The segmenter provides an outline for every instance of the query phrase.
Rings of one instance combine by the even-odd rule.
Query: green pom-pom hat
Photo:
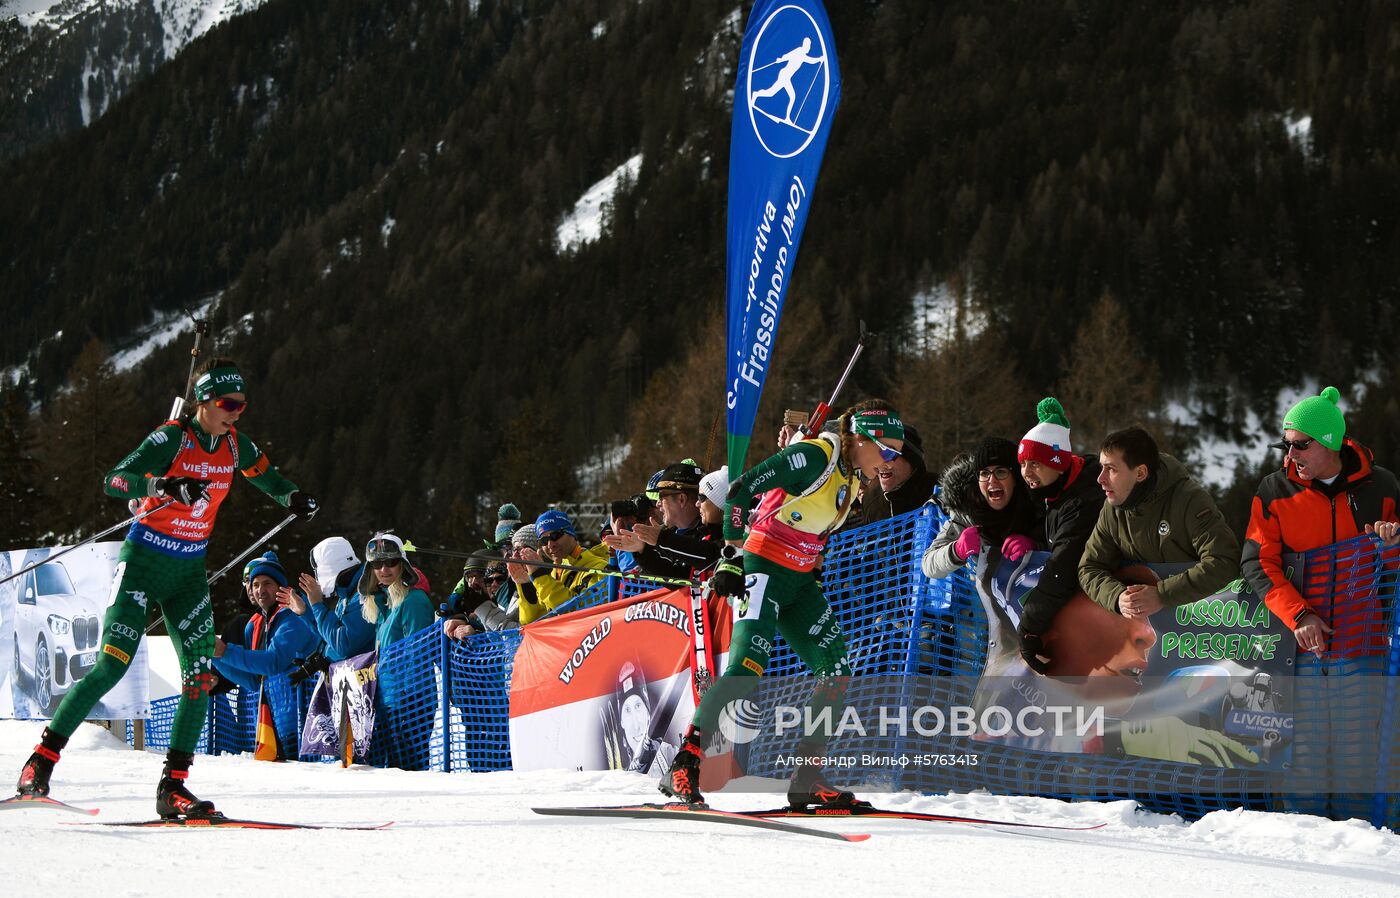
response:
[[[1341,394],[1334,386],[1327,386],[1318,396],[1308,397],[1295,404],[1284,417],[1282,425],[1284,430],[1293,429],[1316,440],[1330,450],[1337,451],[1342,447],[1346,431],[1344,416],[1338,406]]]

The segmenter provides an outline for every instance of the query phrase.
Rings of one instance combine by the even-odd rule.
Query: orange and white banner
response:
[[[693,627],[689,590],[661,590],[532,624],[524,628],[522,643],[515,656],[510,695],[510,735],[513,769],[631,770],[657,775],[668,767],[695,708],[691,688]],[[731,623],[728,604],[711,600],[709,625],[719,651],[726,649]]]

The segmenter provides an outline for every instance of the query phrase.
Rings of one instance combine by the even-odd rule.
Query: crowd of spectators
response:
[[[1335,388],[1299,401],[1281,421],[1281,464],[1259,484],[1242,544],[1211,496],[1181,460],[1163,452],[1149,430],[1135,424],[1098,437],[1095,452],[1075,453],[1067,412],[1053,397],[1037,404],[1035,421],[1018,441],[990,434],[938,468],[927,463],[917,431],[907,427],[904,445],[866,481],[846,527],[873,523],[938,502],[948,518],[922,558],[923,574],[940,579],[969,564],[982,573],[1042,549],[1049,556],[1014,625],[1021,658],[1032,670],[1057,675],[1055,624],[1063,609],[1092,607],[1131,622],[1214,594],[1241,576],[1292,631],[1299,650],[1321,663],[1358,644],[1359,636],[1290,582],[1283,557],[1372,532],[1388,547],[1400,541],[1400,485],[1346,429]],[[292,672],[390,645],[440,621],[442,631],[450,640],[524,627],[563,607],[607,576],[626,575],[669,585],[705,580],[719,561],[731,479],[726,467],[707,472],[692,459],[666,462],[636,495],[611,499],[601,532],[582,534],[566,512],[550,507],[529,518],[512,503],[501,505],[492,538],[465,558],[460,578],[440,606],[430,597],[426,579],[408,559],[413,548],[393,533],[375,533],[361,556],[344,537],[324,540],[312,552],[312,570],[292,580],[272,552],[252,561],[244,571],[244,587],[254,611],[241,629],[241,646],[220,638],[214,666],[223,679],[250,688],[269,674]],[[1180,573],[1144,582],[1125,567],[1130,562],[1185,565]],[[797,436],[787,427],[779,436],[780,447]]]

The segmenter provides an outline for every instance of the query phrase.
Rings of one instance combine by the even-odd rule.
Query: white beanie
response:
[[[336,536],[323,540],[314,547],[311,554],[314,574],[325,596],[334,596],[337,577],[346,569],[357,566],[360,562],[351,545],[345,538]]]
[[[727,465],[705,475],[700,481],[699,490],[701,496],[722,510],[725,509],[730,482],[729,482]]]

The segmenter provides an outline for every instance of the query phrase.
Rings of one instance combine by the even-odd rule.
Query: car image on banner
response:
[[[50,718],[66,694],[94,668],[101,646],[104,616],[110,601],[119,543],[100,543],[82,547],[53,562],[43,562],[59,550],[46,548],[0,553],[10,571],[38,565],[0,588],[0,643],[4,644],[3,659],[8,662],[0,671],[0,717],[31,719]],[[144,641],[133,658],[127,674],[89,713],[91,719],[130,719],[146,717],[149,709],[147,655]]]
[[[43,715],[51,714],[65,693],[95,666],[102,625],[99,614],[103,609],[103,602],[78,594],[62,561],[43,564],[21,576],[14,623],[13,662],[16,685],[28,683],[34,710]]]

